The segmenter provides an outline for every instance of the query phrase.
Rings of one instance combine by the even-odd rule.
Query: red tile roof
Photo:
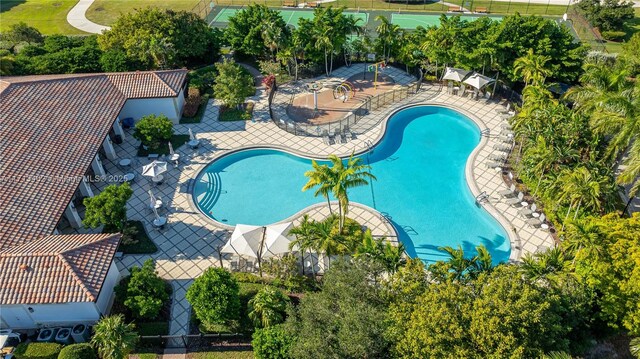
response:
[[[95,302],[103,285],[120,240],[121,234],[77,234],[75,235],[53,235],[0,252],[0,305],[19,304],[46,304],[76,302]]]
[[[187,70],[173,70],[154,72],[136,72],[116,74],[88,74],[5,77],[0,80],[0,210],[0,251],[52,234],[67,205],[71,200],[81,178],[86,172],[124,104],[128,98],[176,96],[185,80]]]

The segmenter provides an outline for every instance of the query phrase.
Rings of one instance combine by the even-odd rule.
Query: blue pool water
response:
[[[472,121],[456,111],[436,106],[418,106],[399,111],[388,120],[386,137],[369,153],[362,155],[364,160],[370,164],[377,179],[368,186],[352,189],[349,200],[367,205],[389,215],[410,255],[431,262],[448,257],[437,248],[444,246],[462,247],[468,255],[472,255],[477,245],[483,244],[491,251],[495,262],[507,261],[510,254],[510,242],[502,226],[484,209],[477,206],[467,184],[464,172],[467,158],[480,141],[480,131]],[[280,221],[311,205],[325,200],[313,196],[313,189],[302,193],[301,189],[308,179],[302,174],[311,168],[310,160],[272,149],[252,149],[231,154],[214,161],[199,174],[194,187],[194,198],[201,211],[217,221],[231,225],[242,224],[264,225]]]

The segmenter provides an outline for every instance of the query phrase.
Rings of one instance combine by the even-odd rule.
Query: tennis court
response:
[[[278,10],[285,21],[289,25],[297,26],[299,20],[303,18],[308,19],[312,19],[314,16],[312,10],[288,10],[284,9],[282,10]],[[212,23],[225,23],[229,22],[229,18],[235,15],[242,8],[222,8],[212,21]],[[356,12],[344,12],[345,15],[351,15],[360,20],[359,25],[364,25],[368,23],[368,13]]]
[[[404,29],[415,29],[419,26],[425,27],[432,26],[438,26],[440,23],[440,14],[401,14],[393,13],[391,20],[392,24],[398,25]],[[473,21],[483,16],[467,16],[463,15],[460,17],[464,20]],[[500,16],[491,16],[492,19],[500,21],[503,18]]]

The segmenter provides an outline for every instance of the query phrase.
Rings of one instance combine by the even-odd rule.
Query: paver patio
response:
[[[129,219],[142,221],[150,237],[160,249],[152,255],[125,255],[118,261],[122,268],[140,265],[148,258],[154,258],[159,276],[170,281],[174,289],[170,330],[171,335],[188,334],[190,308],[184,296],[193,279],[212,266],[229,266],[228,260],[218,258],[217,248],[223,245],[232,228],[215,223],[201,213],[192,205],[190,184],[200,171],[213,160],[232,150],[248,147],[267,146],[280,148],[308,157],[322,157],[332,153],[342,156],[365,151],[383,135],[385,124],[383,120],[398,107],[425,103],[446,105],[460,111],[479,123],[480,128],[488,127],[492,133],[500,133],[500,125],[506,122],[496,111],[504,107],[496,102],[483,99],[477,100],[441,92],[441,86],[425,84],[419,93],[389,107],[371,112],[367,120],[374,127],[345,144],[325,145],[321,138],[296,136],[279,128],[270,119],[265,91],[261,88],[251,100],[255,101],[254,121],[217,122],[218,106],[214,100],[209,101],[202,123],[174,126],[176,134],[187,134],[190,127],[196,134],[202,145],[193,151],[185,145],[175,151],[181,155],[179,167],[170,166],[163,185],[155,186],[140,174],[141,167],[151,160],[136,157],[138,142],[131,137],[132,130],[128,131],[124,143],[115,147],[119,157],[133,159],[132,169],[137,172],[139,178],[131,185],[134,193],[128,204]],[[483,143],[470,160],[468,175],[473,181],[470,186],[475,196],[484,190],[491,200],[484,205],[503,225],[510,234],[512,246],[511,260],[516,261],[525,253],[534,253],[553,246],[555,242],[548,232],[528,227],[515,209],[501,201],[496,192],[507,188],[498,172],[483,165],[492,153],[496,139],[483,137]],[[350,214],[372,230],[372,234],[393,239],[396,233],[381,214],[367,207],[354,205]],[[156,229],[151,223],[153,215],[149,207],[149,188],[165,203],[159,214],[168,217],[168,225],[163,229]],[[338,83],[363,69],[355,66],[336,69],[332,78],[324,79],[328,83]],[[322,203],[307,209],[312,218],[320,219],[328,214],[328,208]],[[400,70],[392,69],[386,73],[394,78],[397,83],[407,84],[413,79]],[[107,172],[115,176],[132,170],[119,168],[116,161],[104,160]],[[81,229],[73,232],[90,232],[93,230]],[[100,189],[106,183],[96,183]]]

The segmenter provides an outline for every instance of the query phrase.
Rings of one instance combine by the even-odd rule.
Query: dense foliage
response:
[[[122,280],[115,290],[117,298],[129,309],[134,317],[144,319],[152,319],[157,318],[164,304],[169,298],[165,282],[159,277],[155,271],[155,264],[152,259],[147,259],[140,268],[136,266],[132,267],[130,276]]]
[[[252,76],[232,60],[225,59],[223,62],[219,62],[215,64],[216,69],[218,74],[213,85],[214,95],[219,99],[227,106],[232,107],[238,107],[242,105],[247,97],[255,93],[254,81]]]
[[[61,351],[62,345],[57,343],[29,342],[31,343],[22,343],[17,346],[13,354],[16,359],[57,359],[60,351]]]
[[[287,322],[290,332],[299,334],[290,349],[291,357],[296,358],[362,358],[366,357],[379,358],[385,357],[390,344],[384,335],[387,326],[386,317],[386,304],[383,298],[381,286],[370,284],[368,267],[357,266],[348,262],[336,261],[325,275],[322,290],[317,293],[309,293],[303,297],[295,312],[287,318]]]
[[[57,359],[96,359],[96,354],[92,346],[88,343],[80,343],[76,344],[71,344],[64,347],[60,352]]]
[[[248,303],[248,316],[253,322],[255,327],[260,328],[260,327],[265,328],[284,322],[287,306],[289,299],[283,292],[276,288],[269,286],[264,286]]]
[[[293,338],[285,329],[283,325],[277,325],[269,327],[256,329],[252,337],[252,342],[251,342],[254,354],[257,359],[286,359],[290,358],[289,351]]]
[[[110,30],[103,33],[98,39],[99,46],[104,52],[114,51],[124,53],[126,57],[126,61],[138,64],[145,68],[173,68],[194,63],[202,63],[205,58],[216,59],[220,44],[219,32],[207,26],[206,22],[194,13],[183,11],[162,10],[154,8],[145,8],[132,13],[123,14],[112,26]]]
[[[168,142],[174,134],[173,126],[173,122],[164,115],[155,115],[151,114],[142,117],[135,125],[135,130],[133,134],[133,137],[141,141],[143,145],[147,146],[152,149],[156,149],[164,142]]]
[[[244,54],[264,58],[269,56],[273,58],[278,51],[278,47],[285,42],[290,34],[290,30],[278,11],[259,4],[251,4],[230,18],[224,33],[225,38],[232,48]]]
[[[133,193],[128,183],[117,185],[113,184],[106,187],[99,193],[93,197],[84,198],[83,203],[85,207],[85,215],[83,221],[83,225],[94,228],[104,225],[104,232],[117,231],[122,231],[127,219],[127,210],[126,206],[127,202]]]
[[[230,273],[223,268],[212,268],[206,270],[200,277],[196,278],[187,291],[186,298],[192,306],[196,316],[199,320],[208,325],[217,324],[222,324],[239,319],[240,311],[240,304],[238,283]]]
[[[134,325],[125,323],[125,319],[123,315],[114,315],[104,317],[94,325],[93,329],[94,333],[91,342],[96,349],[101,359],[124,359],[128,358],[129,353],[133,350],[138,339],[136,332],[134,330]]]
[[[633,1],[617,0],[580,0],[576,6],[579,11],[585,16],[592,26],[599,28],[602,31],[620,31],[624,29],[624,22],[634,18]]]

